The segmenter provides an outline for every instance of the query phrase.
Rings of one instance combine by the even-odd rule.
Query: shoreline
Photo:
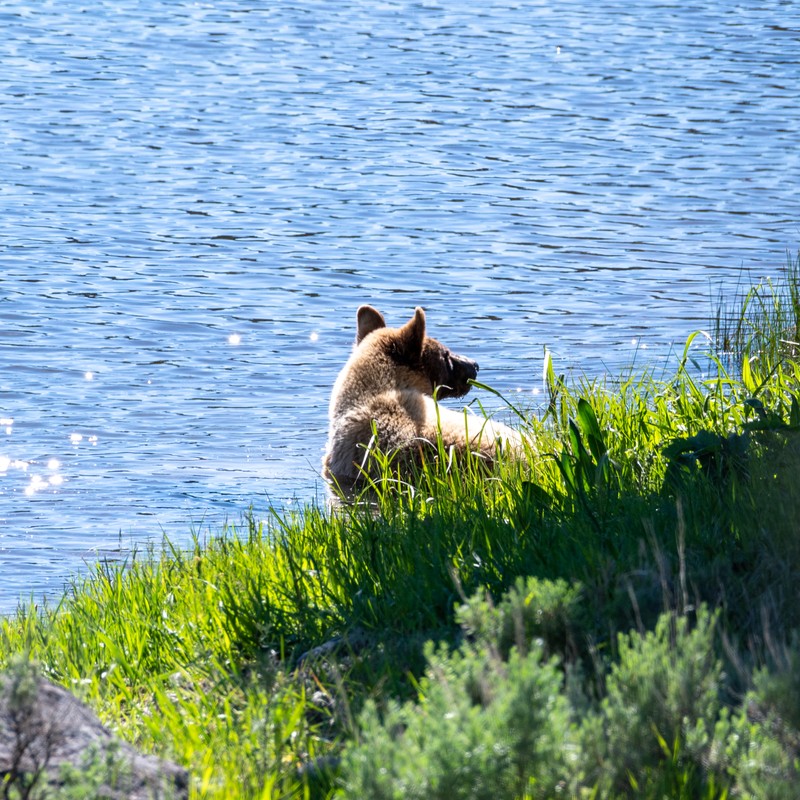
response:
[[[391,797],[402,786],[409,797],[440,797],[437,787],[449,786],[450,797],[724,797],[766,786],[777,793],[796,786],[800,714],[797,698],[800,550],[795,531],[800,505],[794,489],[800,463],[800,370],[793,356],[799,320],[797,261],[784,286],[757,287],[742,301],[738,327],[717,326],[713,343],[727,354],[702,349],[703,336],[690,335],[673,374],[656,378],[645,369],[617,381],[563,382],[551,361],[545,368],[549,404],[542,416],[519,418],[529,444],[522,462],[501,461],[489,478],[466,462],[455,468],[439,460],[423,464],[411,489],[395,480],[390,460],[369,507],[356,505],[335,511],[313,505],[191,542],[186,548],[170,543],[117,564],[99,564],[53,606],[24,605],[0,619],[0,661],[4,667],[22,653],[45,677],[77,694],[121,739],[190,770],[190,797]]]

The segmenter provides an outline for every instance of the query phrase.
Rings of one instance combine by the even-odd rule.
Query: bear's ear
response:
[[[368,305],[363,305],[357,309],[357,329],[356,344],[360,344],[363,339],[370,333],[377,329],[386,327],[385,320],[381,313],[374,308]]]
[[[426,322],[424,310],[420,307],[417,307],[413,318],[400,329],[400,334],[403,351],[407,357],[419,358],[421,355],[426,334]]]

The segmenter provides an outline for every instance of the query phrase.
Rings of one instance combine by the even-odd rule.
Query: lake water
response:
[[[605,2],[323,1],[42,0],[30,3],[0,5],[0,572],[0,611],[12,611],[19,597],[58,597],[66,578],[92,562],[167,535],[177,543],[271,507],[292,508],[325,496],[318,476],[330,386],[349,351],[357,305],[372,301],[398,324],[423,304],[432,334],[481,363],[481,379],[504,391],[532,395],[540,387],[543,346],[551,348],[558,368],[615,374],[627,363],[666,358],[671,345],[707,323],[716,293],[750,279],[777,275],[799,246],[800,12],[794,2],[644,3]]]

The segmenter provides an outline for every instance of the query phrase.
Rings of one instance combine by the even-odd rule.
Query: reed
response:
[[[743,294],[732,299],[722,296],[718,298],[714,324],[714,335],[720,354],[737,367],[747,360],[757,359],[762,365],[762,371],[786,358],[796,359],[800,345],[800,253],[793,259],[788,255],[785,271],[782,277],[776,281],[764,280],[750,287]]]

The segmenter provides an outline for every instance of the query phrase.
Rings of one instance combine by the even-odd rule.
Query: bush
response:
[[[663,769],[681,776],[695,775],[698,784],[703,784],[703,761],[710,743],[707,732],[714,730],[721,706],[719,692],[723,677],[721,664],[715,655],[714,632],[716,617],[701,608],[694,627],[690,630],[688,618],[663,613],[653,632],[622,634],[618,637],[619,659],[612,666],[607,681],[607,692],[596,721],[584,728],[584,746],[597,767],[593,777],[604,790],[622,791],[633,786],[644,786],[664,780]]]
[[[495,607],[488,595],[476,594],[457,611],[456,620],[468,636],[497,648],[502,656],[507,657],[513,647],[524,653],[531,641],[543,648],[545,656],[573,654],[581,648],[578,640],[581,628],[580,585],[570,585],[563,579],[554,581],[520,577]]]
[[[519,583],[494,606],[485,596],[474,596],[458,613],[469,640],[456,650],[426,646],[427,667],[419,686],[418,700],[401,705],[390,703],[383,712],[371,701],[360,718],[360,741],[347,749],[342,766],[342,797],[383,799],[418,798],[457,800],[569,797],[616,798],[726,798],[732,790],[744,797],[787,798],[797,776],[788,747],[767,724],[753,724],[743,709],[732,716],[719,697],[725,681],[721,663],[715,655],[716,615],[701,607],[692,625],[688,617],[665,612],[652,632],[619,635],[617,659],[610,665],[603,699],[593,704],[573,685],[571,668],[564,671],[556,658],[544,658],[544,645],[538,638],[535,620],[576,605],[577,590],[564,584],[531,579]],[[515,620],[514,643],[505,654],[502,644],[508,641],[509,623]],[[755,691],[759,697],[778,691],[774,682]],[[534,602],[526,605],[523,598],[540,600],[538,611]]]
[[[467,645],[455,652],[427,648],[428,668],[420,684],[420,701],[402,706],[390,705],[382,720],[372,703],[362,717],[360,744],[348,751],[342,768],[345,779],[344,798],[446,800],[494,800],[505,797],[552,797],[568,772],[567,762],[577,756],[567,701],[561,692],[562,676],[555,662],[542,660],[541,648],[534,646],[525,656],[513,650],[507,663],[486,648]]]

